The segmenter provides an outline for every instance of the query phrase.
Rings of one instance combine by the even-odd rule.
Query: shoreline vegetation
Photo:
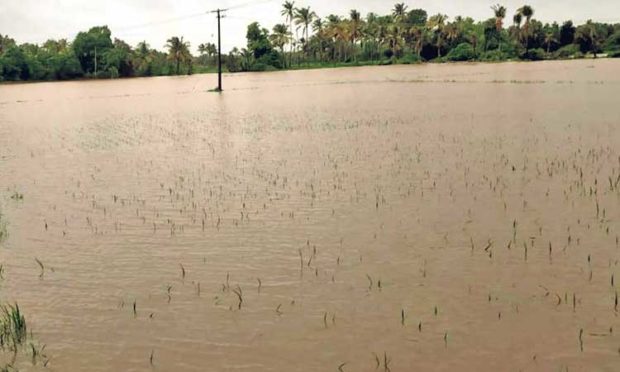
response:
[[[535,11],[531,6],[525,5],[515,10],[511,20],[506,20],[509,10],[499,4],[490,7],[488,19],[480,21],[457,16],[452,19],[444,14],[429,15],[424,9],[410,9],[403,3],[395,4],[390,15],[370,13],[364,17],[354,8],[347,16],[329,15],[322,19],[308,7],[297,8],[292,0],[282,4],[282,23],[276,24],[271,31],[255,22],[248,25],[246,34],[247,44],[243,49],[234,48],[227,54],[222,55],[224,72],[275,71],[379,65],[456,62],[489,62],[558,60],[605,57],[620,57],[620,23],[612,24],[589,21],[581,25],[575,25],[569,20],[562,23],[542,23],[534,18]],[[106,26],[98,26],[78,34],[73,41],[65,39],[47,41],[41,45],[28,43],[20,44],[8,36],[0,34],[0,82],[52,81],[180,75],[217,72],[217,46],[209,42],[198,45],[198,56],[191,55],[190,44],[181,37],[174,36],[167,40],[165,53],[152,48],[144,41],[133,47],[118,38],[113,39],[111,30]]]

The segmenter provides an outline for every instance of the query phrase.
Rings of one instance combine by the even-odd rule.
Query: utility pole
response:
[[[217,9],[218,31],[218,87],[217,89],[220,93],[222,90],[222,68],[221,47],[221,27],[220,23],[221,17],[221,10]]]
[[[226,9],[219,9],[209,12],[211,13],[215,13],[217,17],[218,41],[218,87],[213,91],[222,92],[222,64],[221,41],[221,18],[226,17],[222,13],[228,10]]]

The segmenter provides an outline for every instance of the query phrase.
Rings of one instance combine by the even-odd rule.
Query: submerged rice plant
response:
[[[8,234],[6,224],[6,222],[0,210],[0,242],[1,242],[6,238]]]
[[[20,311],[18,304],[12,305],[0,305],[0,348],[10,350],[16,352],[19,346],[25,343],[27,339],[27,328],[24,315]]]

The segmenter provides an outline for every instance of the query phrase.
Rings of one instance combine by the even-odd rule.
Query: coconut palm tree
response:
[[[357,10],[353,9],[350,12],[350,29],[351,33],[350,35],[352,44],[355,44],[357,40],[361,38],[362,34],[362,27],[363,21],[360,14]]]
[[[518,19],[526,18],[522,29],[520,33],[520,38],[525,45],[526,52],[529,51],[530,26],[530,22],[534,14],[534,10],[530,5],[525,5],[517,10],[517,14],[521,14],[521,18]]]
[[[318,40],[317,39],[318,43],[319,58],[322,62],[323,59],[324,45],[325,42],[324,23],[322,19],[317,17],[313,22],[312,27],[315,34]]]
[[[528,24],[531,20],[534,14],[534,10],[531,6],[527,5],[525,5],[520,8],[519,8],[517,12],[527,19],[525,20],[525,24]]]
[[[428,43],[428,33],[426,28],[418,26],[413,26],[409,31],[411,38],[413,42],[413,48],[419,57],[421,58],[422,49],[427,41]]]
[[[551,45],[558,42],[558,39],[554,32],[549,32],[545,35],[544,44],[545,44],[547,48],[546,49],[547,54],[551,53],[550,52]]]
[[[200,55],[202,55],[206,54],[206,44],[202,43],[198,45],[198,53],[199,51]]]
[[[453,42],[459,38],[461,34],[461,32],[459,28],[457,23],[453,22],[452,23],[448,23],[444,28],[443,32],[447,41],[452,42]]]
[[[387,27],[383,42],[391,51],[393,56],[398,56],[402,48],[403,39],[402,39],[399,28],[396,25],[392,24]]]
[[[151,69],[154,58],[153,54],[149,46],[145,41],[141,41],[143,42],[138,43],[134,51],[134,59],[133,63],[137,70],[140,71],[141,75],[145,75],[147,76],[151,75]]]
[[[354,53],[355,51],[355,46],[358,40],[362,38],[363,21],[360,14],[357,10],[353,9],[350,12],[349,28],[349,32],[350,40]]]
[[[403,3],[398,3],[394,5],[392,12],[393,16],[397,22],[401,22],[404,18],[406,16],[406,12],[408,8],[408,6]]]
[[[441,14],[437,14],[428,19],[427,27],[434,32],[435,36],[435,45],[437,48],[438,58],[441,58],[441,50],[444,45],[444,31],[445,23],[449,16]]]
[[[521,27],[522,19],[522,14],[518,13],[516,13],[513,17],[513,23],[516,28],[520,28]]]
[[[208,56],[215,56],[218,52],[217,46],[213,43],[207,43],[206,46],[206,51]]]
[[[507,9],[503,6],[499,4],[494,5],[490,8],[494,11],[496,29],[498,34],[498,48],[501,53],[502,32],[503,28],[503,21],[506,16]]]
[[[581,49],[584,53],[589,51],[593,53],[595,59],[601,46],[601,43],[604,39],[595,25],[592,20],[588,20],[587,23],[578,27],[575,34],[575,43],[579,44]]]
[[[315,33],[319,33],[323,31],[324,25],[324,21],[320,18],[317,17],[313,22],[312,24],[312,28],[314,32]]]
[[[366,17],[366,21],[368,24],[372,24],[376,22],[378,18],[378,16],[377,14],[373,12],[369,12]]]
[[[302,35],[305,35],[304,40],[304,49],[306,49],[308,41],[309,35],[309,29],[316,15],[313,11],[311,11],[310,7],[295,9],[294,21],[297,26],[302,29]]]
[[[347,60],[347,47],[351,39],[350,34],[350,30],[348,22],[344,21],[341,21],[337,23],[330,23],[328,27],[328,34],[332,39],[335,45],[334,52],[334,56],[337,48],[339,56],[341,61],[346,62]]]
[[[282,8],[281,15],[285,17],[287,23],[289,23],[291,37],[290,44],[290,56],[289,64],[292,64],[293,41],[292,37],[293,33],[293,25],[295,4],[294,1],[285,1]]]
[[[474,53],[478,54],[477,53],[478,40],[478,36],[477,34],[474,30],[470,30],[470,31],[466,33],[465,38],[468,42],[472,45]]]
[[[209,63],[209,59],[217,54],[217,48],[214,43],[207,42],[209,43],[203,43],[199,44],[198,49],[198,53],[199,51],[201,58],[202,56],[203,63]],[[206,59],[204,58],[206,55]]]
[[[269,39],[274,46],[280,49],[281,53],[284,54],[284,49],[285,45],[289,42],[291,38],[291,34],[288,29],[287,25],[283,24],[276,24],[273,28],[273,32],[269,35]]]
[[[180,66],[181,62],[186,62],[191,60],[191,55],[189,51],[190,46],[189,42],[184,42],[183,37],[179,38],[175,36],[167,40],[166,46],[169,52],[168,59],[174,61],[176,64],[176,74],[178,75],[180,71]]]
[[[246,71],[250,70],[251,66],[252,66],[253,62],[254,55],[253,52],[245,48],[243,48],[240,52],[242,70]]]

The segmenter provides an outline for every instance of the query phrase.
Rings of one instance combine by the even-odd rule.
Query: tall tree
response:
[[[292,57],[294,41],[292,38],[293,32],[293,23],[295,15],[295,1],[285,1],[282,8],[281,15],[285,17],[287,22],[289,23],[291,37],[290,44],[290,52],[291,56],[290,57],[289,64],[292,64]]]
[[[395,18],[397,22],[402,22],[402,21],[406,15],[406,13],[408,6],[403,3],[398,3],[396,4],[395,4],[393,9],[392,12],[393,17]]]
[[[585,53],[592,52],[595,58],[597,58],[597,55],[601,48],[601,36],[601,32],[597,29],[597,25],[590,20],[588,20],[586,24],[577,27],[575,35],[575,42],[579,45],[582,52]]]
[[[564,22],[560,28],[560,39],[559,41],[561,46],[564,46],[569,45],[574,43],[574,40],[576,29],[573,24],[573,22],[569,20],[569,21]]]
[[[302,29],[302,35],[304,35],[304,50],[307,49],[309,34],[309,29],[316,15],[313,11],[312,12],[309,6],[304,8],[300,8],[295,10],[295,23],[298,27]]]
[[[534,14],[534,10],[530,5],[525,5],[517,10],[517,15],[518,13],[521,17],[520,19],[526,18],[520,33],[520,37],[525,48],[527,53],[529,50],[529,44],[531,34],[530,33],[530,26],[531,20]]]
[[[9,47],[16,46],[16,44],[14,40],[6,35],[4,35],[0,34],[0,54],[1,54],[6,51]]]
[[[96,68],[99,72],[103,69],[99,67],[103,61],[103,56],[106,52],[114,47],[112,42],[110,29],[106,26],[101,26],[99,27],[94,27],[85,32],[78,33],[72,45],[76,55],[85,73],[94,73]]]
[[[491,7],[494,13],[495,19],[495,24],[498,36],[498,48],[501,53],[502,32],[503,28],[503,22],[506,15],[507,9],[503,6],[498,4]]]
[[[151,76],[153,71],[152,70],[152,65],[154,57],[149,46],[145,41],[141,41],[143,42],[138,43],[134,51],[134,65],[140,74],[146,76]]]
[[[317,17],[313,22],[312,26],[314,34],[316,35],[318,44],[318,50],[319,58],[322,62],[323,58],[323,54],[325,49],[325,42],[326,36],[324,30],[324,23],[322,19]]]
[[[407,23],[413,26],[423,26],[427,23],[428,17],[428,15],[426,11],[422,9],[412,9],[407,15]]]
[[[558,39],[555,33],[550,31],[548,31],[545,35],[544,43],[546,46],[546,50],[547,54],[549,54],[551,49],[551,46],[556,43],[558,43]]]
[[[183,62],[187,62],[191,59],[191,55],[189,51],[189,42],[185,42],[182,37],[180,38],[175,36],[167,40],[166,46],[168,49],[168,58],[176,63],[176,69],[175,69],[177,76],[180,72],[180,64]]]
[[[284,48],[286,44],[290,41],[291,35],[287,27],[287,25],[283,24],[277,24],[273,27],[273,31],[269,38],[271,42],[275,47],[279,48],[282,54],[284,54]]]
[[[428,21],[428,28],[434,33],[435,37],[435,45],[437,49],[437,57],[440,58],[442,57],[441,51],[444,45],[444,29],[445,23],[448,18],[448,16],[439,13],[431,17]]]
[[[413,45],[412,49],[416,52],[417,56],[421,58],[422,50],[424,46],[428,41],[428,33],[426,28],[416,25],[414,25],[409,31],[411,41]]]
[[[349,28],[349,32],[350,40],[353,50],[355,51],[355,47],[358,40],[362,38],[362,33],[363,21],[360,14],[357,10],[353,9],[350,12]],[[355,55],[355,59],[357,59],[357,55]]]

